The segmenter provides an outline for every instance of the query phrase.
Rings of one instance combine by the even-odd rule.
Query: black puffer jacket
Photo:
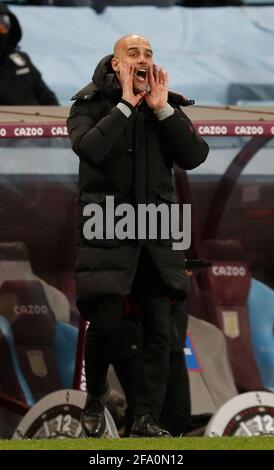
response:
[[[187,104],[180,95],[169,93],[168,101],[175,109],[175,114],[160,122],[144,101],[133,112],[128,119],[116,106],[122,94],[111,67],[111,56],[107,56],[98,64],[91,83],[76,95],[67,124],[73,150],[80,158],[79,180],[80,198],[79,213],[80,231],[77,268],[77,278],[78,298],[88,298],[100,293],[117,293],[123,295],[128,294],[135,273],[141,246],[147,251],[161,276],[168,286],[185,293],[187,282],[184,272],[184,256],[182,251],[172,251],[172,240],[155,240],[143,241],[113,239],[87,241],[82,234],[83,223],[87,220],[82,215],[83,207],[90,202],[100,203],[104,212],[106,195],[115,195],[115,204],[129,202],[134,205],[152,202],[156,204],[163,202],[169,204],[176,202],[172,186],[172,166],[174,161],[185,170],[195,168],[205,160],[208,153],[208,146],[194,130],[190,121],[181,110],[180,105]]]
[[[0,105],[58,105],[58,101],[55,95],[47,86],[43,80],[40,73],[32,63],[28,55],[16,48],[21,39],[22,33],[20,25],[16,17],[4,4],[0,3],[0,15],[7,15],[10,17],[11,27],[8,37],[8,41],[4,50],[1,51],[1,43],[0,46]]]

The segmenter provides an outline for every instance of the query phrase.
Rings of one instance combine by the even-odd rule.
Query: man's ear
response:
[[[116,59],[114,56],[111,61],[111,63],[112,67],[115,72],[118,72],[120,68],[119,63],[119,59]]]

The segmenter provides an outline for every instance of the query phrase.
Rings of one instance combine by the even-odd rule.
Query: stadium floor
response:
[[[218,437],[220,438],[204,437],[200,438],[196,437],[189,438],[141,439],[87,439],[31,440],[0,440],[0,450],[274,450],[274,436],[260,436],[256,437]]]

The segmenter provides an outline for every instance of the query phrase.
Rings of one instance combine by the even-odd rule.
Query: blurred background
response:
[[[216,111],[216,122],[219,108],[234,105],[246,111],[245,122],[251,106],[256,125],[249,136],[219,136],[205,137],[210,146],[210,154],[205,164],[189,173],[174,169],[174,184],[181,204],[191,202],[193,214],[192,246],[187,255],[188,260],[206,259],[210,264],[203,263],[190,270],[191,290],[187,305],[190,316],[189,331],[186,345],[182,344],[182,353],[186,356],[191,386],[192,416],[201,418],[188,429],[200,428],[230,398],[240,393],[257,390],[274,391],[274,158],[273,150],[274,118],[274,1],[109,0],[59,0],[29,1],[4,1],[20,23],[23,33],[15,53],[26,52],[61,106],[70,106],[72,96],[90,81],[94,69],[100,59],[111,52],[116,39],[131,32],[143,35],[150,40],[154,53],[154,61],[169,71],[170,89],[194,100],[199,109]],[[75,261],[78,158],[73,154],[65,131],[55,138],[8,138],[5,129],[10,119],[4,98],[0,104],[0,428],[0,437],[11,438],[25,412],[50,392],[71,387],[85,390],[84,380],[78,378],[82,368],[82,338],[79,334],[79,316],[75,304],[74,267]],[[124,390],[112,368],[110,375],[121,400],[114,399],[110,406],[122,436],[125,416],[126,400]],[[272,134],[265,135],[257,128],[262,110],[270,116]],[[136,351],[135,334],[124,347],[125,360],[133,357]],[[23,122],[29,109],[13,111],[12,124]],[[54,119],[64,127],[68,109],[63,112],[64,119]],[[66,437],[75,436],[73,428],[67,428]],[[0,59],[0,85],[3,78],[3,63]],[[23,66],[16,55],[12,58],[19,68]],[[52,436],[59,436],[53,419]],[[48,108],[44,112],[49,120],[52,114]],[[37,429],[32,436],[45,436]],[[77,339],[80,343],[76,362]],[[27,121],[35,123],[35,116]]]
[[[189,97],[194,97],[197,104],[236,104],[247,101],[274,100],[273,81],[274,64],[272,49],[274,34],[273,1],[223,1],[127,0],[110,0],[40,1],[26,2],[17,0],[19,2],[7,2],[20,21],[23,31],[23,36],[20,45],[22,49],[30,54],[34,63],[42,73],[47,83],[57,95],[62,105],[68,104],[75,91],[90,81],[92,72],[99,59],[112,51],[112,46],[117,38],[130,32],[136,32],[150,39],[155,55],[155,62],[164,66],[170,73],[170,88]]]

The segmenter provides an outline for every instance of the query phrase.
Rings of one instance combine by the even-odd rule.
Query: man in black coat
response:
[[[17,47],[22,35],[21,28],[17,18],[2,2],[0,5],[0,105],[58,105],[58,100],[54,94],[47,86],[43,80],[40,73],[32,63],[29,57],[26,53],[20,51]]]
[[[77,302],[80,313],[91,322],[86,334],[85,357],[88,397],[82,416],[82,423],[85,433],[91,437],[100,437],[105,429],[104,408],[107,392],[106,376],[108,367],[116,350],[124,307],[124,297],[130,294],[143,312],[143,341],[138,370],[136,397],[135,418],[131,431],[131,436],[165,436],[169,434],[159,423],[169,371],[169,354],[172,325],[171,316],[171,298],[175,291],[182,299],[186,296],[188,282],[184,270],[184,252],[172,250],[172,237],[157,236],[151,239],[137,217],[134,223],[129,224],[126,237],[121,237],[113,226],[120,221],[124,208],[130,206],[138,212],[141,206],[151,204],[158,208],[162,203],[169,208],[176,201],[172,185],[172,166],[174,161],[185,170],[195,168],[205,160],[208,153],[208,146],[195,131],[190,121],[182,111],[180,105],[186,104],[184,97],[168,91],[168,73],[153,64],[153,54],[149,42],[143,37],[133,34],[121,38],[115,43],[114,54],[103,58],[95,70],[92,82],[77,94],[67,123],[73,149],[80,158],[79,179],[79,239],[76,272]],[[91,233],[92,220],[85,220],[95,208],[100,208],[103,217],[99,225],[99,236]],[[116,216],[111,217],[108,207],[108,196],[112,196]],[[134,230],[136,221],[138,236]]]

